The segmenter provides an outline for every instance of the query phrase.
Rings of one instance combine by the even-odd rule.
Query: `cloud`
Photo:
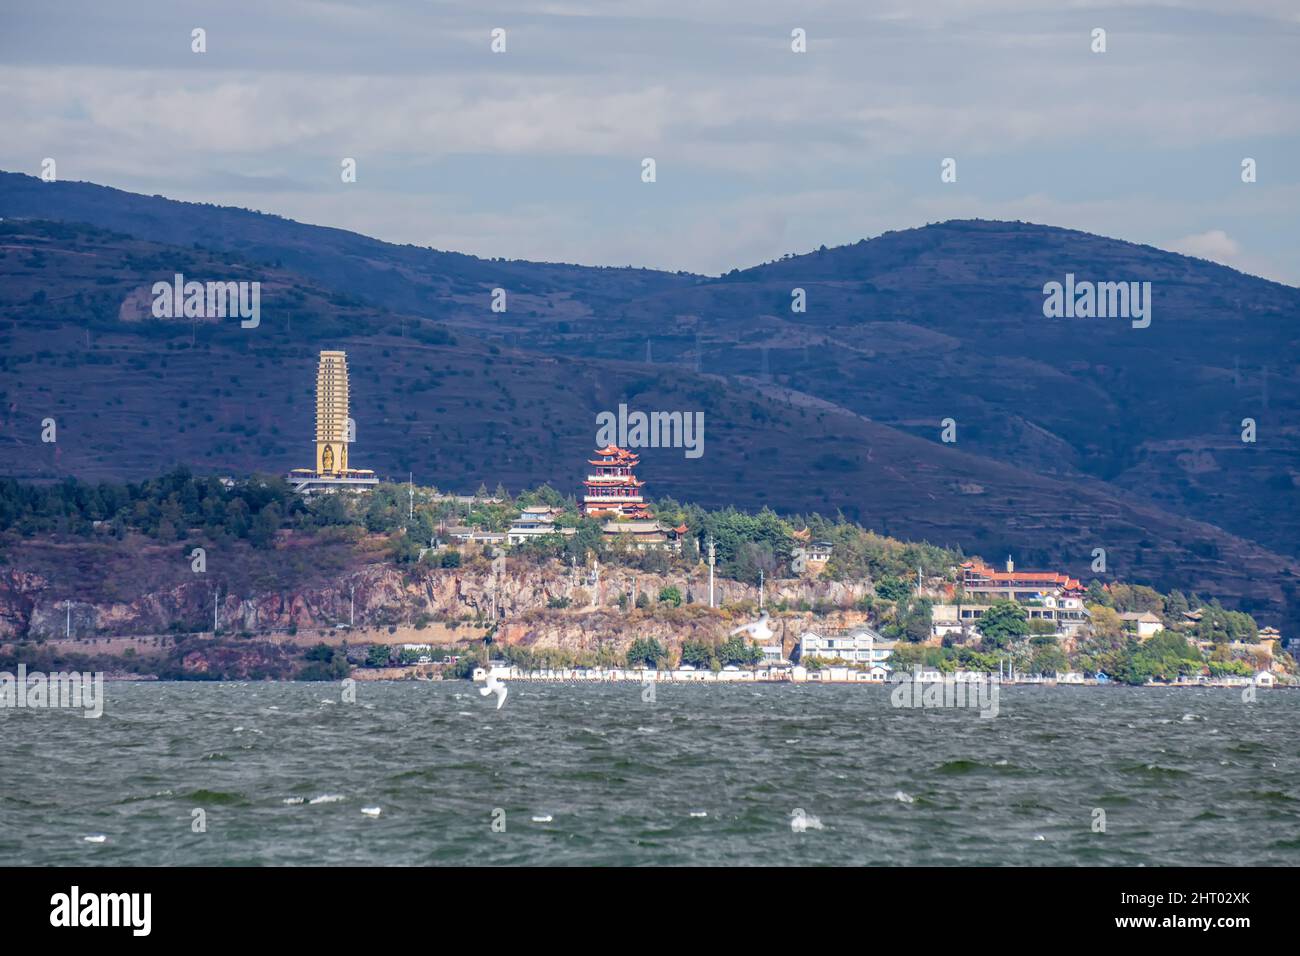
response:
[[[1300,144],[1300,95],[1293,81],[1294,0],[1113,0],[1104,10],[1062,9],[1051,0],[824,1],[795,8],[783,0],[753,0],[738,17],[732,0],[664,0],[651,10],[638,0],[550,0],[525,12],[515,0],[486,0],[457,9],[413,0],[288,0],[283,6],[231,0],[204,10],[210,53],[190,54],[188,27],[160,0],[121,5],[65,0],[57,5],[21,5],[0,38],[0,167],[36,173],[42,156],[57,158],[61,176],[191,200],[228,202],[397,241],[423,242],[480,254],[721,271],[782,254],[956,216],[1027,219],[1096,232],[1181,249],[1296,282],[1300,251],[1291,224],[1300,212],[1300,192],[1289,158]],[[1260,158],[1261,181],[1246,189],[1236,176],[1241,155]],[[959,160],[960,183],[940,190],[937,161],[948,155]],[[358,159],[359,184],[340,193],[340,158]],[[507,27],[510,53],[489,52],[488,29]],[[1108,28],[1109,53],[1089,53],[1089,28]],[[640,160],[656,157],[659,182],[639,184]],[[809,53],[790,52],[789,30],[808,29]]]
[[[1172,251],[1213,261],[1230,266],[1236,266],[1241,252],[1239,244],[1220,229],[1213,229],[1202,233],[1187,236],[1169,243],[1167,248]]]

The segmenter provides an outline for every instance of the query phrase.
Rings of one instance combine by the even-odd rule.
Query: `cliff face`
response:
[[[222,632],[262,634],[291,629],[328,629],[352,619],[358,628],[409,624],[418,619],[448,621],[477,620],[498,622],[498,642],[588,651],[612,640],[620,645],[642,635],[676,647],[682,638],[722,636],[738,622],[729,614],[708,608],[707,570],[651,574],[620,567],[602,568],[597,582],[590,571],[505,557],[494,569],[483,562],[459,569],[404,569],[388,563],[362,564],[333,584],[231,594],[221,590],[219,617]],[[0,574],[0,640],[59,639],[70,629],[74,638],[162,634],[177,631],[211,631],[213,622],[213,582],[202,575],[147,591],[128,601],[69,601],[67,583],[29,572],[12,570]],[[811,580],[770,582],[766,596],[767,604],[805,602],[848,609],[869,590],[865,582],[849,584]],[[725,579],[715,580],[715,604],[758,604],[758,588]],[[772,626],[789,644],[802,631],[804,616],[789,615]],[[677,586],[685,603],[672,611],[656,600],[661,588]],[[631,609],[633,590],[649,596],[655,612]],[[628,611],[617,607],[620,595],[628,596]],[[861,621],[861,614],[845,613],[842,620]],[[550,606],[568,600],[566,609]]]

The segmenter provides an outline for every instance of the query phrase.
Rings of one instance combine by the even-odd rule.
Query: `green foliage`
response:
[[[736,635],[730,637],[718,647],[717,658],[724,665],[738,665],[743,666],[757,664],[762,658],[762,652],[758,647],[751,643],[742,635]]]
[[[1051,644],[1044,644],[1036,647],[1032,655],[1029,667],[1030,673],[1043,674],[1051,674],[1070,670],[1068,659],[1061,647],[1053,641]]]
[[[1149,679],[1172,680],[1180,675],[1201,673],[1205,666],[1200,654],[1183,636],[1168,630],[1159,632],[1141,644],[1132,638],[1126,645],[1126,652],[1115,673],[1110,676],[1131,684],[1143,684]]]
[[[369,649],[367,654],[366,661],[367,666],[376,667],[385,667],[389,665],[391,655],[390,648],[386,645],[372,645]]]
[[[680,663],[702,669],[714,669],[717,660],[715,646],[705,641],[690,639],[684,639],[682,645]]]
[[[932,602],[924,597],[909,600],[905,600],[894,609],[894,616],[881,626],[882,636],[896,640],[900,639],[915,643],[923,642],[931,636],[932,622]]]
[[[1014,640],[1024,636],[1029,632],[1026,611],[1014,602],[1004,600],[995,602],[978,620],[978,628],[987,646],[995,648],[1005,648]]]
[[[12,479],[0,479],[0,529],[28,536],[42,533],[93,534],[94,523],[129,530],[169,543],[194,532],[212,539],[227,536],[249,540],[255,547],[271,547],[278,531],[286,525],[307,528],[320,526],[301,496],[279,477],[256,477],[228,488],[215,478],[195,478],[186,468],[178,468],[168,474],[141,483],[93,485],[70,480],[51,485],[22,484]]]
[[[1254,643],[1258,642],[1258,627],[1251,616],[1242,612],[1228,611],[1215,600],[1202,609],[1202,618],[1195,626],[1195,636],[1199,640],[1217,643],[1229,643],[1233,642]]]
[[[666,658],[666,652],[662,645],[654,638],[638,638],[632,644],[627,653],[626,658],[628,666],[638,666],[643,665],[652,667],[657,666],[659,661]]]
[[[322,642],[304,653],[306,664],[297,672],[296,679],[306,681],[334,681],[347,677],[351,669],[347,659],[346,649],[340,648],[331,648]]]
[[[682,596],[679,588],[675,586],[666,586],[660,590],[658,597],[659,602],[664,603],[670,603],[675,607],[680,607],[682,603]]]
[[[876,582],[875,591],[876,595],[883,599],[896,602],[903,601],[911,594],[911,587],[899,578],[891,576],[885,576]]]

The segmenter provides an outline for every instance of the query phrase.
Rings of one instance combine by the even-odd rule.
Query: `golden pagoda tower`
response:
[[[287,478],[297,490],[305,494],[336,491],[341,489],[358,490],[377,485],[377,479],[371,470],[351,468],[349,458],[349,447],[355,438],[350,429],[349,406],[350,395],[346,352],[325,350],[320,352],[316,384],[315,469],[294,469]]]
[[[345,351],[321,351],[317,375],[316,394],[316,473],[321,476],[339,477],[348,471],[347,449],[350,437],[348,432],[349,389]]]

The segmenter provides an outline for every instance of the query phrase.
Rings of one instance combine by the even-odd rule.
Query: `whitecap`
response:
[[[898,789],[893,795],[893,799],[900,802],[910,804],[915,803],[915,798],[912,796]]]
[[[1045,841],[1046,837],[1041,834],[1037,834],[1034,838],[1035,841]]]
[[[232,732],[237,733],[242,732],[245,728],[242,726],[238,726],[234,728]]]
[[[84,842],[96,844],[100,844],[106,842],[107,838],[106,835],[100,834],[94,834],[90,835],[87,835],[83,837]]]
[[[803,832],[807,830],[822,830],[825,828],[819,818],[813,815],[804,813],[802,810],[797,809],[791,812],[791,827],[794,832]]]
[[[693,818],[703,818],[708,816],[707,811],[690,811],[690,816]]]
[[[380,807],[376,806],[372,807],[365,807],[361,808],[361,813],[371,817],[379,817],[382,811]]]
[[[312,805],[337,802],[345,799],[344,795],[332,794],[326,794],[313,798],[308,802]]]
[[[298,797],[290,797],[282,799],[282,803],[286,805],[299,805],[305,803],[305,798],[300,796]]]
[[[546,815],[535,815],[531,817],[532,822],[539,823],[547,823],[552,822],[553,816],[548,814]]]

